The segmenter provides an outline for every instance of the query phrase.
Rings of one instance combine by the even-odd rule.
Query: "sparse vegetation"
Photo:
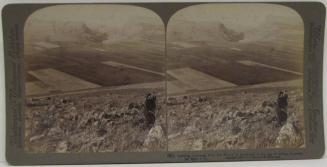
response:
[[[56,96],[45,98],[31,98],[27,99],[25,138],[26,151],[31,152],[106,152],[129,151],[158,151],[166,149],[166,140],[165,111],[163,107],[163,89],[136,89],[127,91],[121,90],[117,91],[64,95],[66,96]],[[145,126],[145,122],[143,114],[144,104],[144,99],[147,92],[153,92],[157,92],[158,99],[156,115],[157,119],[153,129]]]
[[[300,148],[305,147],[304,142],[303,101],[301,100],[303,96],[301,87],[277,88],[262,87],[244,90],[239,90],[215,93],[211,93],[196,95],[191,95],[187,98],[183,97],[172,98],[179,103],[168,103],[168,150],[180,151],[197,150],[200,146],[200,150],[238,149],[273,148]],[[288,89],[290,93],[289,107],[287,111],[289,117],[286,123],[282,126],[278,126],[276,115],[276,108],[275,99],[280,89]]]

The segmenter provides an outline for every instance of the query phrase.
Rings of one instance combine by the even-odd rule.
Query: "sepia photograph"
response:
[[[24,29],[25,91],[25,136],[24,147],[27,152],[40,153],[114,152],[151,152],[244,149],[305,148],[304,112],[303,107],[303,74],[304,28],[301,16],[291,8],[273,4],[208,4],[194,5],[180,9],[172,15],[166,25],[156,13],[148,9],[136,6],[111,4],[107,5],[57,5],[40,9],[31,14],[26,21]]]
[[[219,162],[234,161],[263,161],[312,159],[323,159],[326,150],[325,123],[323,106],[324,56],[324,36],[326,13],[326,4],[319,2],[207,2],[203,1],[185,2],[115,2],[110,1],[98,3],[61,2],[10,3],[2,7],[3,55],[3,94],[5,133],[5,154],[8,165],[135,164]]]
[[[37,10],[29,16],[25,24],[24,31],[25,85],[26,106],[25,111],[25,148],[26,152],[41,153],[101,152],[130,152],[159,151],[166,150],[166,110],[163,104],[165,96],[165,33],[164,26],[159,16],[150,10],[145,8],[129,5],[93,5],[58,5],[44,8]]]
[[[283,148],[305,148],[304,114],[303,107],[303,60],[304,26],[301,16],[294,10],[284,6],[272,4],[207,4],[195,5],[181,9],[170,18],[167,27],[167,103],[168,151],[222,150],[235,149],[260,149]]]

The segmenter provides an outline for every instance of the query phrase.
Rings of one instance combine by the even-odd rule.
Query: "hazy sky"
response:
[[[128,5],[102,4],[96,5],[60,5],[43,8],[33,13],[26,22],[25,27],[25,32],[29,32],[27,38],[35,36],[35,35],[44,36],[52,33],[51,22],[72,23],[80,22],[85,24],[92,29],[98,29],[102,32],[109,30],[112,28],[116,30],[126,29],[125,33],[135,31],[136,33],[139,28],[138,23],[145,22],[157,25],[162,25],[162,31],[164,32],[162,20],[154,12],[148,9],[136,6]],[[220,25],[217,23],[222,23],[227,26],[227,27],[240,32],[246,32],[248,31],[260,36],[258,31],[266,31],[277,22],[284,24],[301,25],[297,27],[303,27],[302,19],[297,12],[290,8],[280,5],[255,3],[215,4],[207,4],[195,5],[181,9],[174,14],[169,21],[168,26],[168,32],[170,27],[172,28],[176,25],[184,23],[178,20],[185,20],[199,24],[205,21],[212,23],[212,25]],[[248,38],[252,34],[247,34]],[[39,32],[43,31],[43,35]]]
[[[202,21],[219,21],[236,30],[246,30],[257,26],[267,21],[267,19],[274,17],[286,22],[291,22],[297,24],[302,24],[302,19],[293,9],[280,5],[254,3],[250,4],[242,3],[236,4],[207,4],[190,6],[176,12],[171,18],[169,23],[172,24],[179,20]],[[31,15],[26,22],[26,28],[36,20],[59,21],[85,22],[89,26],[101,24],[108,25],[114,27],[119,27],[128,24],[131,20],[135,21],[145,16],[148,20],[156,22],[163,25],[160,18],[151,10],[140,7],[128,5],[110,5],[100,4],[98,5],[61,5],[48,7],[38,10]]]
[[[269,19],[273,18],[279,21],[285,22],[293,24],[303,24],[300,16],[297,12],[290,8],[281,5],[253,3],[249,4],[243,3],[244,4],[239,3],[237,4],[210,4],[196,5],[185,8],[179,11],[173,15],[173,16],[168,23],[173,24],[178,23],[178,19],[179,20],[200,21],[221,22],[233,29],[240,31],[246,31],[262,24],[262,23],[269,22]]]
[[[141,7],[131,5],[101,4],[92,5],[88,4],[89,5],[61,5],[46,7],[36,11],[30,15],[25,24],[25,41],[32,41],[32,42],[45,40],[47,38],[53,41],[60,41],[79,40],[75,37],[80,37],[79,31],[84,23],[87,27],[98,32],[107,33],[110,35],[110,40],[127,39],[134,37],[142,37],[143,34],[138,33],[142,31],[143,23],[153,25],[156,29],[153,31],[158,31],[162,32],[162,37],[164,33],[164,26],[161,18],[152,11],[148,9]]]
[[[30,24],[35,24],[34,21],[39,20],[49,21],[70,22],[85,22],[89,26],[103,24],[109,26],[118,27],[124,25],[132,20],[136,21],[141,18],[146,17],[147,20],[155,22],[162,25],[161,20],[155,13],[150,10],[140,7],[128,5],[107,5],[101,4],[103,5],[60,5],[43,8],[35,12],[30,16],[26,22],[26,27],[30,26]]]

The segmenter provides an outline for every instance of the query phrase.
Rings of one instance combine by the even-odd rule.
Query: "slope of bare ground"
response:
[[[252,89],[240,90],[232,90],[224,92],[213,92],[209,93],[170,97],[167,104],[168,114],[168,151],[174,151],[233,149],[273,148],[283,147],[284,148],[298,148],[305,147],[304,142],[303,98],[302,87],[298,86],[282,87],[270,87],[266,85],[260,88],[256,87]],[[289,97],[288,116],[287,122],[282,126],[278,125],[276,118],[276,107],[275,100],[280,90],[288,90]]]
[[[27,99],[27,104],[25,126],[25,147],[28,152],[94,152],[139,151],[158,151],[166,149],[165,138],[165,120],[166,116],[163,106],[163,89],[150,89],[116,90],[70,95],[35,98],[36,97]],[[153,128],[145,127],[145,120],[143,114],[144,107],[143,105],[146,93],[155,92],[158,98],[156,115],[157,119]]]

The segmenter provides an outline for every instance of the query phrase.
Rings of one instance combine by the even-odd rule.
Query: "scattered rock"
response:
[[[105,115],[104,113],[102,117],[106,119],[110,119],[111,117],[111,115],[107,113],[105,113]]]
[[[240,127],[236,126],[235,126],[231,129],[231,133],[234,135],[239,134],[237,133],[241,132],[242,129]]]
[[[105,136],[103,135],[107,134],[107,130],[106,130],[102,128],[103,129],[99,129],[97,132],[98,136]]]
[[[186,127],[183,132],[183,134],[188,134],[193,133],[198,131],[198,130],[195,126],[191,125],[191,126]]]
[[[135,104],[134,103],[130,103],[128,107],[130,109],[134,108]]]
[[[237,117],[245,117],[247,114],[243,112],[238,111],[236,114]]]
[[[178,133],[170,134],[168,137],[168,139],[172,139],[176,137],[181,135],[181,133],[179,131]]]
[[[203,146],[203,140],[201,139],[197,139],[199,140],[196,140],[193,142],[191,150],[197,151],[195,150],[202,150]]]
[[[262,104],[262,106],[263,108],[267,106],[269,102],[268,101],[264,101]]]
[[[40,134],[42,135],[38,135],[31,137],[29,141],[32,142],[40,139],[44,137],[44,134]]]
[[[48,132],[47,136],[52,136],[58,134],[59,134],[63,131],[59,128],[61,127],[55,127],[51,128]]]
[[[68,148],[68,144],[67,141],[62,141],[57,144],[55,152],[60,153],[66,153]]]

